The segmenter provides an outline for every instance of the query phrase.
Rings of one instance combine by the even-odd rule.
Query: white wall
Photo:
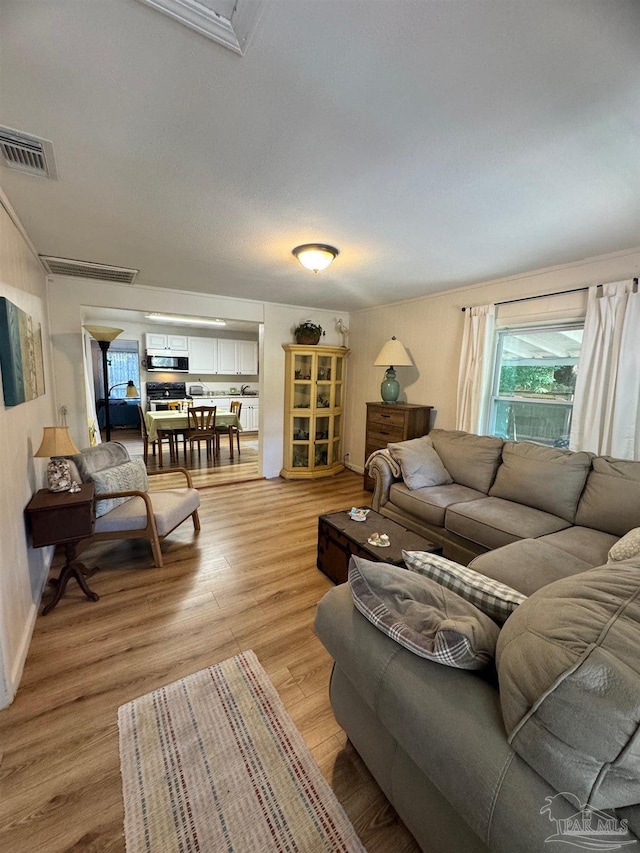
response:
[[[640,249],[630,251],[584,260],[579,263],[537,271],[514,277],[481,283],[470,287],[423,298],[352,313],[350,323],[351,353],[348,366],[349,386],[346,409],[345,452],[349,453],[349,465],[356,471],[363,471],[365,444],[366,402],[380,400],[380,385],[386,369],[372,365],[384,342],[394,335],[404,344],[412,357],[415,367],[396,368],[401,388],[401,401],[435,406],[435,426],[447,429],[455,428],[457,379],[464,318],[461,308],[523,297],[550,293],[636,277],[640,270]],[[535,304],[538,318],[567,316],[563,312],[555,313],[547,300],[535,300]]]
[[[43,340],[46,394],[36,399],[7,409],[0,390],[0,467],[3,483],[0,496],[0,709],[13,700],[20,680],[43,588],[52,556],[53,548],[35,549],[30,548],[24,510],[34,492],[45,484],[46,460],[32,458],[42,439],[43,426],[57,424],[49,344],[49,325],[46,310],[46,277],[37,257],[13,216],[10,206],[0,190],[0,294],[33,317],[41,326]]]
[[[263,475],[269,478],[278,476],[283,461],[284,353],[281,344],[294,342],[293,330],[302,320],[311,319],[326,330],[325,343],[339,346],[343,340],[335,329],[335,317],[342,317],[346,325],[350,322],[348,313],[290,306],[163,289],[92,282],[55,276],[50,283],[50,311],[55,380],[59,393],[59,404],[67,406],[70,431],[79,447],[88,446],[87,423],[82,366],[82,323],[91,317],[92,308],[113,308],[183,314],[191,316],[214,317],[264,323],[259,355],[260,431]],[[107,325],[126,328],[126,321],[120,324],[110,321]],[[154,374],[161,380],[164,374]]]

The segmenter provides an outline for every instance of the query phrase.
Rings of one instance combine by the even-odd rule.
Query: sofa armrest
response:
[[[367,464],[370,476],[374,483],[374,489],[371,506],[375,511],[379,511],[389,500],[390,488],[394,482],[398,482],[403,478],[395,476],[391,462],[381,453],[377,453],[375,456],[371,457]]]
[[[154,476],[178,473],[182,474],[185,476],[188,488],[193,488],[193,484],[190,472],[186,469],[179,467],[171,468],[158,470],[156,471],[148,472],[148,477]]]

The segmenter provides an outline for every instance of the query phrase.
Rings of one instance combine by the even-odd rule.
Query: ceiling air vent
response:
[[[59,179],[54,155],[53,145],[50,141],[42,139],[5,127],[0,127],[0,149],[6,166],[17,171],[54,180]]]
[[[132,284],[139,270],[135,269],[123,268],[94,263],[40,255],[40,258],[48,272],[53,275],[60,275],[125,284]]]

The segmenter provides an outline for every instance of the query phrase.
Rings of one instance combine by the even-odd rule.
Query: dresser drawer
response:
[[[366,435],[366,439],[367,443],[374,442],[389,442],[402,441],[404,437],[404,424],[397,426],[389,424],[375,424],[371,423],[368,427]]]
[[[406,419],[406,412],[387,406],[368,406],[368,415],[369,427],[372,425],[377,425],[398,426],[402,432]]]

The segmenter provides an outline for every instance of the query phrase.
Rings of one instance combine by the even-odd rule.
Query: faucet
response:
[[[250,386],[247,384],[245,385],[241,385],[241,387],[240,391],[241,395],[244,395],[247,390],[248,390]]]

